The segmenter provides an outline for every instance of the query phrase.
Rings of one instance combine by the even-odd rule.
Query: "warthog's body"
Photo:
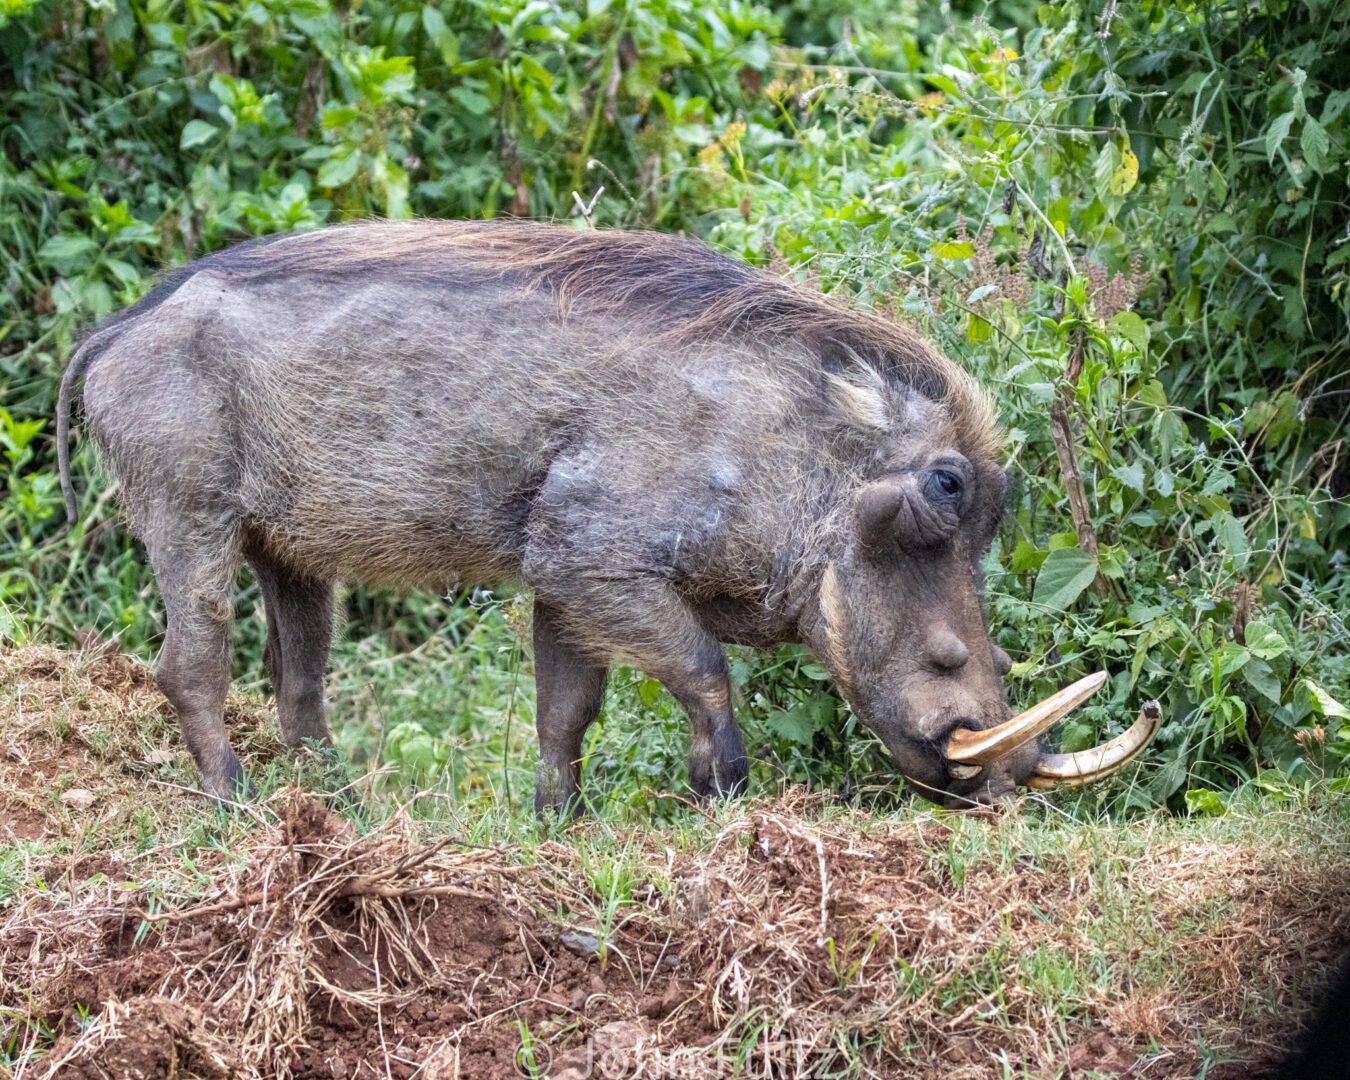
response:
[[[694,726],[691,780],[700,793],[743,786],[746,757],[731,714],[721,641],[761,645],[794,639],[809,644],[922,789],[989,798],[1024,778],[1036,758],[1029,746],[968,782],[945,773],[940,740],[958,725],[983,729],[1007,717],[997,679],[1001,658],[984,631],[976,567],[995,530],[1004,488],[990,410],[968,378],[899,325],[829,304],[687,240],[546,226],[428,222],[349,225],[232,249],[175,272],[152,293],[93,334],[70,369],[62,402],[83,370],[85,419],[122,486],[122,499],[157,574],[169,621],[159,674],[210,791],[226,796],[239,772],[220,717],[228,679],[227,642],[236,571],[247,560],[261,580],[270,628],[267,658],[287,741],[326,737],[321,695],[336,580],[443,588],[517,578],[534,590],[543,806],[574,798],[581,733],[599,709],[607,664],[622,658],[660,679],[689,710]]]

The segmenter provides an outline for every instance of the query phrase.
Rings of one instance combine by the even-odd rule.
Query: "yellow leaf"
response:
[[[968,317],[966,331],[967,340],[973,343],[990,340],[993,336],[993,329],[990,323],[978,315],[971,313]]]
[[[973,245],[968,241],[946,241],[944,242],[936,242],[931,245],[932,252],[942,259],[959,259],[971,257],[974,253]]]
[[[1109,191],[1116,196],[1124,196],[1137,184],[1139,164],[1137,157],[1127,143],[1121,153],[1121,162],[1111,177],[1109,184]]]

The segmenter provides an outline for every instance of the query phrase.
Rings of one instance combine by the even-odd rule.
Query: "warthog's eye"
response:
[[[939,467],[930,471],[925,486],[925,494],[934,503],[960,505],[964,488],[964,479],[952,470]]]

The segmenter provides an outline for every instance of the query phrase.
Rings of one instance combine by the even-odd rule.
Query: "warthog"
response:
[[[1101,683],[1098,675],[1010,721],[999,683],[1010,662],[986,633],[979,565],[997,528],[1006,489],[992,407],[967,375],[895,321],[844,308],[683,238],[525,223],[415,222],[345,225],[247,243],[170,272],[146,297],[97,328],[75,355],[62,382],[57,433],[68,514],[76,512],[67,459],[69,403],[81,375],[85,421],[121,485],[121,500],[153,566],[168,617],[157,680],[178,715],[207,793],[234,796],[242,775],[222,721],[236,571],[246,561],[262,587],[268,628],[265,657],[286,742],[328,739],[322,695],[336,581],[441,588],[516,580],[532,589],[541,809],[576,805],[582,734],[600,709],[608,665],[621,660],[660,680],[687,711],[693,727],[688,780],[698,795],[741,792],[748,776],[721,643],[804,642],[920,793],[957,804],[995,800],[1020,784],[1089,779],[1128,759],[1148,740],[1149,724],[1087,756],[1043,756],[1034,737]]]

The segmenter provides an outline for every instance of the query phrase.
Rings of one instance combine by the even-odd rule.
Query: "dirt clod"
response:
[[[65,805],[80,810],[88,809],[95,803],[97,796],[92,792],[83,788],[72,788],[62,793],[58,800]]]

